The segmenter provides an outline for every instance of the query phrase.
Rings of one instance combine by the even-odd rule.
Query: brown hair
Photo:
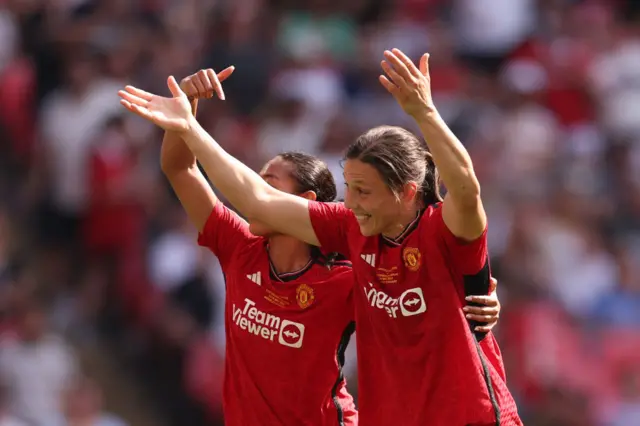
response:
[[[350,145],[345,155],[345,159],[356,159],[372,166],[379,172],[383,180],[393,193],[398,194],[406,183],[413,181],[421,183],[420,187],[421,199],[425,207],[434,203],[441,201],[439,176],[432,157],[425,144],[412,133],[402,128],[394,126],[381,126],[369,130],[357,138],[355,142]]]

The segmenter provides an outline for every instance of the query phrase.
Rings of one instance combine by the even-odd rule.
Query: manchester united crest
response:
[[[406,247],[403,251],[403,258],[405,266],[412,272],[416,272],[420,268],[421,264],[421,254],[417,248]]]
[[[297,287],[296,292],[296,299],[300,308],[304,309],[311,305],[315,301],[314,291],[311,287],[306,284],[302,284]]]

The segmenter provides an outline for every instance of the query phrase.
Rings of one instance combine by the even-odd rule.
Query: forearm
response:
[[[259,217],[260,207],[274,191],[258,174],[226,152],[196,121],[192,119],[191,130],[182,136],[189,149],[195,156],[204,169],[208,177],[214,185],[229,201],[237,210],[249,219]]]
[[[161,167],[163,171],[168,178],[173,174],[179,173],[186,170],[197,168],[196,158],[179,134],[171,131],[165,131],[161,147],[161,153],[160,157]],[[197,109],[197,100],[192,100],[192,111],[195,117]]]
[[[426,141],[440,175],[449,195],[456,200],[456,204],[464,204],[476,205],[480,193],[480,186],[475,174],[470,156],[466,149],[437,112],[433,112],[416,119],[417,122]]]
[[[197,167],[196,158],[179,134],[174,132],[166,131],[162,142],[160,159],[162,172],[169,177],[174,174],[184,171],[196,168]]]

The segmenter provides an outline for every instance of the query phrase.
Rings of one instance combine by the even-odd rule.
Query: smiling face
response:
[[[345,155],[344,176],[347,189],[345,195],[345,205],[353,211],[359,224],[361,233],[365,236],[383,234],[394,239],[414,218],[418,210],[439,200],[436,170],[426,146],[414,135],[402,128],[390,126],[381,126],[370,130],[359,136],[355,142],[349,146]]]
[[[399,218],[404,216],[404,213],[411,204],[417,192],[417,183],[409,182],[400,193],[394,193],[384,181],[378,171],[371,165],[355,159],[345,160],[344,169],[344,175],[346,187],[345,196],[345,206],[354,212],[363,236],[370,236],[381,234],[393,236],[400,226],[401,229],[403,224],[399,223]]]

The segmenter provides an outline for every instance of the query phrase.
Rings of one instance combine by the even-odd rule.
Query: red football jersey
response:
[[[310,205],[310,217],[323,249],[343,253],[352,259],[355,278],[354,294],[358,356],[359,410],[362,425],[449,426],[521,425],[516,408],[497,364],[501,364],[499,351],[493,349],[493,335],[483,346],[492,351],[489,361],[480,348],[462,309],[467,293],[488,293],[489,275],[486,234],[471,243],[464,243],[453,236],[443,222],[441,204],[428,207],[395,241],[382,236],[362,237],[353,213],[341,204],[310,203]]]
[[[223,407],[226,426],[267,425],[357,425],[357,414],[351,395],[347,392],[342,370],[345,350],[354,329],[353,318],[353,276],[350,262],[337,262],[329,268],[319,259],[313,259],[301,271],[278,276],[270,263],[265,238],[252,235],[246,222],[218,201],[197,242],[209,248],[219,258],[226,280],[225,320],[226,352],[223,392]]]

